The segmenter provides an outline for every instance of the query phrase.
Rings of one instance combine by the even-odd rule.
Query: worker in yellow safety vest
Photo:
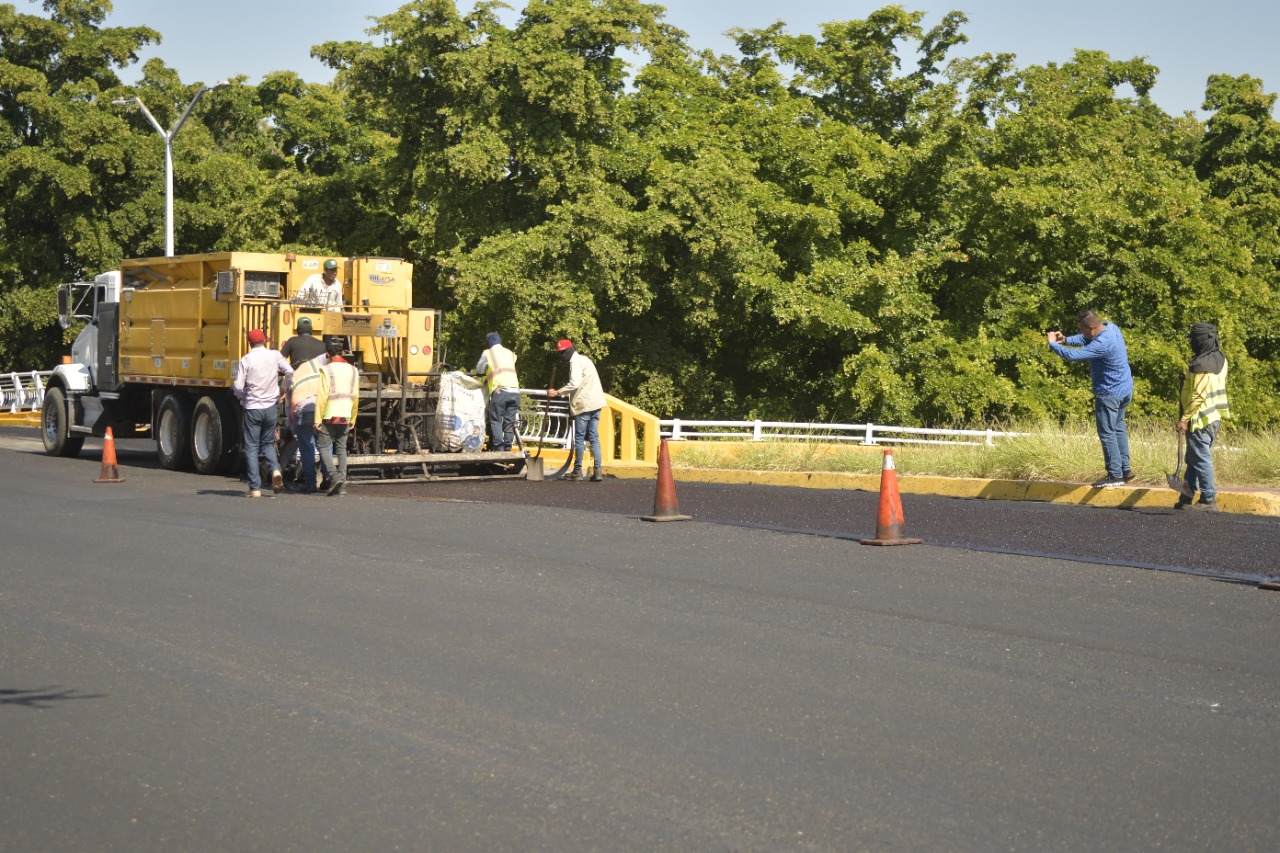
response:
[[[1224,354],[1220,350],[1217,328],[1211,323],[1195,323],[1190,330],[1190,343],[1194,355],[1182,377],[1181,415],[1175,429],[1186,436],[1186,481],[1193,495],[1197,489],[1201,496],[1195,505],[1189,496],[1181,495],[1174,506],[1179,509],[1193,507],[1211,510],[1217,509],[1212,451],[1222,419],[1230,417],[1226,386],[1228,367]]]
[[[300,491],[306,495],[317,492],[315,467],[317,444],[317,432],[320,426],[317,410],[317,401],[328,381],[327,366],[330,357],[322,351],[319,355],[296,366],[291,391],[291,412],[290,427],[294,437],[284,450],[284,459],[291,459],[295,442],[300,459],[301,477]],[[326,480],[332,482],[332,472],[326,468],[323,473]]]
[[[490,451],[511,451],[515,437],[515,430],[521,397],[516,369],[516,355],[510,350],[503,346],[500,335],[496,332],[490,332],[486,337],[486,350],[482,353],[474,373],[483,376],[488,397],[488,430]]]
[[[344,344],[341,336],[326,337],[326,350],[330,363],[323,368],[324,376],[317,394],[316,411],[321,420],[318,432],[321,460],[326,473],[331,475],[331,484],[327,492],[331,497],[345,495],[348,457],[347,448],[348,436],[356,421],[359,398],[359,372],[342,357]],[[334,451],[337,457],[335,466]]]

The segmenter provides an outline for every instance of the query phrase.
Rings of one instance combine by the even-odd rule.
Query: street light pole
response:
[[[165,187],[166,257],[174,257],[173,180],[174,173],[172,143],[174,138],[188,118],[197,102],[205,92],[223,88],[231,84],[227,81],[223,81],[211,86],[201,86],[181,116],[171,130],[166,132],[138,96],[130,98],[113,100],[113,104],[122,106],[131,103],[135,103],[163,139],[165,147]]]

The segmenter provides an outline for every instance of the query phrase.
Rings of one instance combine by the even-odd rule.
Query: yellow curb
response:
[[[41,414],[37,412],[29,412],[11,413],[5,412],[0,414],[0,426],[39,426],[41,421]]]
[[[899,470],[898,483],[900,493],[997,500],[1026,500],[1086,506],[1134,508],[1172,508],[1179,494],[1168,487],[1134,486],[1099,488],[1080,484],[1043,481],[1023,481],[902,475]],[[673,467],[673,478],[677,481],[742,485],[760,485],[824,489],[846,489],[879,492],[881,475],[832,472],[783,472]],[[1218,492],[1216,499],[1221,512],[1280,517],[1280,493],[1223,490]],[[655,479],[656,468],[649,466],[610,467],[606,469],[609,474],[622,479]]]

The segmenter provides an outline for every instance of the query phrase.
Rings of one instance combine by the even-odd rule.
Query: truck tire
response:
[[[47,389],[43,400],[41,432],[45,451],[48,455],[67,457],[79,455],[85,440],[82,435],[71,435],[66,396],[61,388],[55,386]]]
[[[168,393],[162,399],[155,418],[154,431],[157,451],[161,464],[169,470],[185,470],[191,467],[191,402],[185,394],[177,393]]]
[[[236,438],[236,420],[230,406],[223,400],[209,396],[202,396],[196,403],[193,414],[191,432],[191,456],[194,467],[198,473],[207,475],[229,473],[238,460],[239,448]]]

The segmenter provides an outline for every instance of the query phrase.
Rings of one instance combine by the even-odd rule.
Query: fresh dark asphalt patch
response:
[[[1080,507],[1040,502],[951,498],[908,494],[902,496],[907,534],[932,545],[962,547],[977,550],[1063,558],[1105,564],[1189,572],[1254,583],[1280,576],[1280,519],[1224,513],[1180,512],[1172,509]],[[878,503],[877,492],[693,483],[676,481],[679,510],[701,522],[755,527],[785,532],[855,539],[873,537]],[[380,484],[353,487],[353,491],[412,500],[464,500],[498,504],[547,506],[639,517],[652,514],[655,488],[652,481],[608,479],[604,483],[512,480]]]

